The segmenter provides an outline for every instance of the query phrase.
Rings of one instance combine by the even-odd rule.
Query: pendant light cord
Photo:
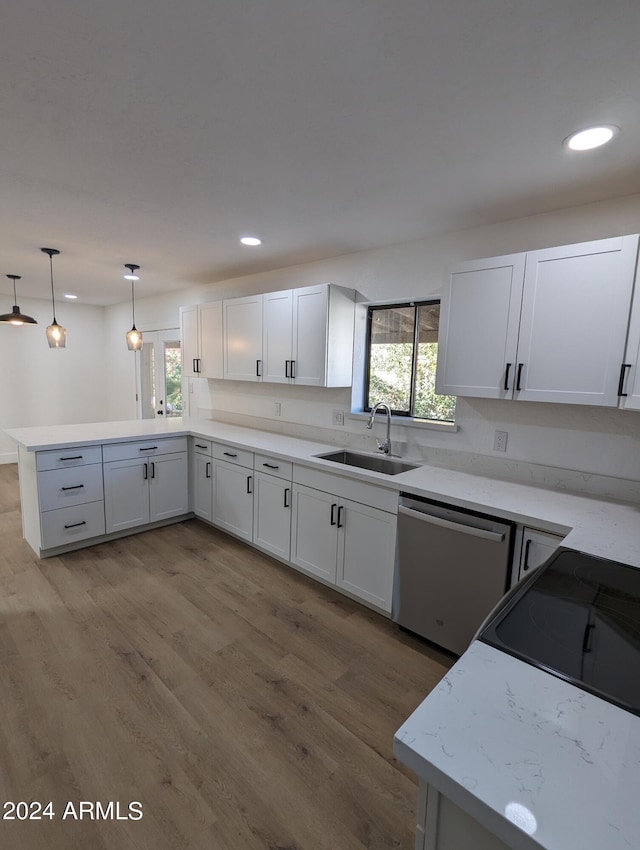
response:
[[[132,279],[131,283],[132,293],[132,322],[134,329],[135,327],[135,311],[134,290],[134,282]]]
[[[50,274],[51,284],[52,298],[53,320],[53,325],[57,324],[55,316],[55,305],[54,286],[53,279],[52,258],[52,254],[49,254],[50,262]]]
[[[13,277],[14,301],[14,305],[17,306],[17,302],[16,283],[16,279],[17,278]]]

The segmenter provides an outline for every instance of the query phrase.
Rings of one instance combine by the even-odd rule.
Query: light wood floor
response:
[[[54,821],[0,821],[0,847],[15,850],[166,850],[345,850],[413,848],[416,778],[392,757],[392,734],[442,676],[453,660],[398,631],[389,621],[241,543],[194,520],[51,559],[39,560],[21,538],[17,466],[5,465],[0,467],[0,801],[53,801]],[[67,802],[120,801],[120,815],[126,815],[130,801],[142,802],[142,821],[61,820]]]

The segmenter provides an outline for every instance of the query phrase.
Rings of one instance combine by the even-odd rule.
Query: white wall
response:
[[[18,327],[0,324],[0,462],[14,462],[17,458],[15,444],[2,431],[9,428],[49,424],[67,424],[105,420],[107,412],[107,401],[105,391],[106,362],[105,354],[104,309],[77,304],[57,305],[58,320],[68,329],[66,349],[50,350],[44,332],[52,317],[50,301],[18,297],[22,312],[37,319],[39,325]],[[10,312],[12,296],[3,296],[1,312]]]
[[[427,296],[439,293],[445,271],[452,262],[638,232],[640,228],[640,196],[636,195],[412,242],[190,289],[159,298],[136,302],[137,327],[151,329],[177,325],[179,305],[330,281],[357,290],[364,301]],[[457,418],[459,430],[455,433],[394,427],[394,438],[406,450],[442,463],[456,462],[455,454],[464,453],[465,463],[482,471],[489,462],[511,465],[512,474],[531,476],[530,463],[637,481],[640,477],[640,414],[575,406],[503,401],[460,399]],[[373,439],[361,420],[347,419],[344,428],[332,426],[333,409],[350,410],[350,391],[196,380],[194,398],[201,413],[242,422],[260,424],[302,435],[319,428],[327,441],[373,447]],[[107,311],[107,342],[113,358],[109,378],[110,418],[126,418],[134,414],[129,398],[116,390],[132,386],[131,365],[120,339],[130,319],[125,304]],[[492,452],[494,430],[509,431],[507,455]],[[280,419],[273,414],[275,400],[283,405]],[[579,486],[576,475],[568,486]]]

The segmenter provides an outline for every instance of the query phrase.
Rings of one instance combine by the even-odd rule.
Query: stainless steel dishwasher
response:
[[[479,513],[456,508],[401,492],[398,521],[398,548],[392,607],[392,619],[402,627],[423,637],[456,654],[462,654],[467,648],[480,624],[507,590],[512,556],[512,540],[514,524]]]

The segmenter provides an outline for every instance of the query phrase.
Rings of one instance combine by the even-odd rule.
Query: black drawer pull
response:
[[[208,447],[207,445],[199,444],[195,444],[195,447],[203,449],[207,449]]]
[[[624,381],[627,369],[631,368],[632,364],[624,363],[621,366],[617,395],[620,397],[627,397],[629,393],[623,392]]]
[[[508,385],[510,369],[512,364],[511,363],[507,363],[505,373],[503,389],[506,391],[510,390]]]
[[[76,489],[84,488],[85,484],[80,484],[78,485],[68,486],[64,486],[60,489],[63,491],[75,490]]]
[[[228,457],[236,458],[238,457],[237,453],[232,453],[224,451],[223,454]]]
[[[157,450],[158,447],[157,446],[154,446],[150,447],[141,447],[140,446],[139,451],[148,451]]]
[[[59,460],[62,461],[68,461],[80,459],[84,459],[83,458],[82,454],[78,456],[60,457]]]
[[[252,489],[252,476],[247,476],[247,494],[252,494],[253,490]]]
[[[86,521],[81,521],[76,523],[70,524],[65,524],[63,528],[68,529],[81,526],[87,524]]]
[[[209,479],[211,478],[211,462],[206,462],[205,475],[206,478]]]
[[[285,508],[289,508],[290,504],[289,503],[288,496],[290,492],[290,488],[285,488],[284,491],[284,502],[283,507]]]
[[[270,469],[279,469],[279,465],[275,465],[266,462],[261,465]]]

